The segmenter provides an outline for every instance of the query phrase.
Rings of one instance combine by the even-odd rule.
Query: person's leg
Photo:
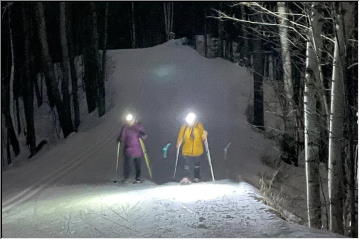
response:
[[[140,180],[141,172],[141,158],[134,158],[135,170],[135,178],[136,180]]]
[[[183,156],[184,160],[184,174],[185,172],[184,178],[189,178],[190,176],[190,161],[191,161],[190,157],[186,156]]]
[[[123,171],[123,176],[125,180],[129,178],[130,170],[130,159],[124,152],[124,156]]]
[[[194,178],[197,179],[198,182],[200,179],[200,170],[201,156],[198,157],[196,157],[192,160],[194,160]]]

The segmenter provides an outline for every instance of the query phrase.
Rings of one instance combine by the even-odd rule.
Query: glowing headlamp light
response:
[[[132,114],[128,114],[126,117],[126,121],[130,122],[134,120],[134,116]]]
[[[191,112],[189,113],[188,113],[185,119],[185,121],[188,123],[186,124],[192,125],[194,124],[196,119],[196,115],[192,112]]]

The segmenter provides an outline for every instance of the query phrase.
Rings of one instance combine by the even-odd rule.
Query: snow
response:
[[[189,47],[170,41],[164,44],[145,49],[113,50],[108,52],[108,99],[112,100],[106,115],[95,121],[95,112],[85,119],[77,133],[40,153],[29,162],[3,172],[2,206],[3,236],[8,237],[336,237],[337,235],[289,223],[278,217],[272,209],[264,204],[257,190],[246,182],[256,185],[259,178],[258,174],[266,168],[260,161],[262,155],[273,153],[272,143],[250,127],[246,120],[245,112],[251,96],[251,75],[246,69],[221,59],[206,59]],[[181,186],[172,181],[176,150],[174,144],[177,134],[186,114],[190,110],[196,113],[209,133],[208,140],[217,181]],[[120,185],[111,181],[115,179],[116,139],[126,112],[133,112],[144,124],[148,137],[145,142],[152,165],[154,179],[138,185]],[[206,157],[202,162],[202,181],[210,181],[211,177]],[[161,148],[169,142],[173,143],[169,149],[169,157],[163,160]],[[176,180],[182,176],[180,158]],[[223,149],[231,143],[225,158]],[[143,163],[143,176],[149,178]]]
[[[235,183],[225,180],[214,183],[202,183],[183,186],[173,183],[158,185],[149,182],[139,185],[129,185],[121,186],[117,184],[102,186],[77,185],[72,187],[69,192],[68,186],[58,186],[47,190],[34,200],[22,205],[13,213],[6,214],[4,218],[3,229],[5,237],[88,237],[184,237],[303,237],[330,237],[328,233],[308,229],[307,227],[291,224],[279,218],[270,207],[263,204],[255,188],[245,183]]]

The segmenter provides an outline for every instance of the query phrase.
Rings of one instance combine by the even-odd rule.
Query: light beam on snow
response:
[[[106,195],[96,199],[95,202],[99,203],[100,202],[108,204],[117,204],[119,205],[134,201],[153,200],[153,199],[164,200],[171,200],[177,202],[191,202],[212,200],[216,199],[221,198],[227,195],[236,193],[239,194],[243,194],[246,188],[246,186],[242,184],[234,185],[221,184],[203,183],[198,184],[184,185],[170,185],[137,190],[127,192],[113,193]]]
[[[163,65],[161,66],[154,71],[155,75],[160,78],[164,78],[168,76],[174,72],[175,68],[175,66],[171,65]]]

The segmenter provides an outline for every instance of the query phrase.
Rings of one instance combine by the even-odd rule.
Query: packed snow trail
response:
[[[243,68],[221,59],[205,59],[190,47],[177,45],[175,40],[152,48],[108,51],[108,79],[112,90],[107,92],[113,103],[107,114],[96,122],[83,122],[79,133],[70,136],[49,151],[41,153],[30,162],[3,173],[2,210],[3,236],[8,237],[256,237],[328,237],[334,235],[291,224],[281,219],[259,200],[255,189],[244,182],[237,183],[224,180],[213,183],[204,183],[182,186],[172,183],[176,149],[174,145],[178,131],[188,110],[195,111],[209,133],[208,138],[216,179],[238,179],[239,175],[253,183],[262,168],[260,158],[272,145],[249,127],[244,114],[251,94],[251,75]],[[112,183],[115,177],[116,141],[126,111],[134,112],[145,127],[148,137],[145,142],[152,164],[153,180],[144,184],[124,186]],[[210,172],[206,159],[203,160],[201,172],[203,181],[211,180]],[[161,149],[169,142],[173,143],[167,159],[163,159]],[[182,176],[182,162],[180,157],[176,181]],[[226,161],[224,157],[224,147],[232,142]],[[143,163],[143,176],[147,178],[146,167]]]

